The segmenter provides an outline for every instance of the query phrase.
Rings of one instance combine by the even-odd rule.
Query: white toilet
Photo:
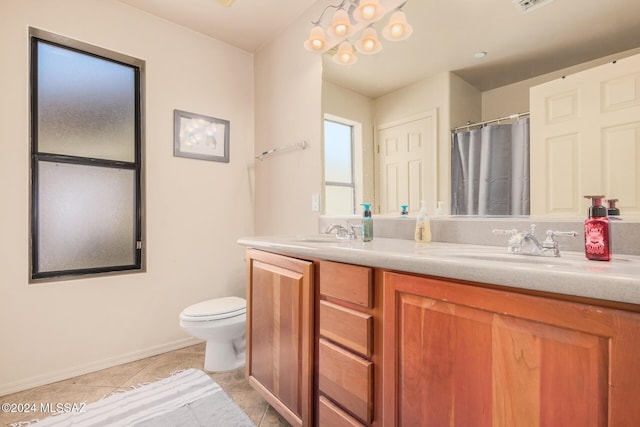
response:
[[[186,332],[195,337],[206,340],[206,346],[204,370],[216,372],[232,370],[245,366],[246,300],[238,297],[224,297],[200,302],[185,308],[180,314],[180,325]]]

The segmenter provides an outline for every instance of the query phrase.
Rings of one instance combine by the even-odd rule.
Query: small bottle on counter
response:
[[[609,204],[608,205],[607,213],[609,217],[614,216],[620,216],[620,209],[616,207],[616,202],[618,202],[618,199],[608,199],[605,201]]]
[[[364,208],[363,216],[362,221],[362,239],[365,243],[373,240],[373,222],[370,209],[371,204],[361,204]]]
[[[431,233],[430,220],[427,211],[426,207],[426,203],[423,199],[421,202],[421,208],[418,215],[416,222],[415,235],[415,241],[421,243],[427,243],[431,241]]]
[[[408,213],[409,215],[408,209],[408,205],[401,205],[401,214],[400,214],[402,218],[408,218]]]
[[[585,241],[585,255],[588,260],[610,261],[610,244],[609,221],[607,215],[607,209],[602,203],[604,196],[583,196],[586,198],[591,199],[592,203],[588,211],[588,217],[585,221],[584,225]]]

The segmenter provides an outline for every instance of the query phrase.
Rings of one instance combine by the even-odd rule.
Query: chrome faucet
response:
[[[337,224],[332,224],[325,230],[324,234],[332,234],[335,230],[336,234],[336,238],[340,240],[353,240],[357,239],[355,231],[354,226],[348,223],[347,224],[348,229],[341,225]]]
[[[546,238],[541,244],[535,236],[536,224],[531,224],[529,232],[522,232],[515,229],[508,230],[494,229],[493,234],[507,234],[512,235],[508,241],[507,253],[516,254],[551,257],[559,257],[560,253],[558,248],[558,244],[554,237],[559,236],[575,237],[578,233],[573,231],[569,232],[565,232],[548,230],[546,233]]]

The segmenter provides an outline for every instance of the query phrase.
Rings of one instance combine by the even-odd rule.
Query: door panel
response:
[[[435,209],[437,202],[437,156],[436,111],[434,110],[422,117],[388,125],[381,125],[378,131],[378,163],[380,182],[378,187],[379,213],[384,214],[400,214],[400,205],[407,204],[411,213],[417,213],[420,208],[420,200],[426,200],[428,208]]]

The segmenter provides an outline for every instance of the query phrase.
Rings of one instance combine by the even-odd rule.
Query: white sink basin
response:
[[[343,241],[346,241],[338,239],[335,235],[328,235],[322,234],[320,235],[305,235],[295,236],[290,239],[293,241],[299,242],[318,243],[335,243]]]
[[[512,254],[505,253],[499,254],[465,253],[457,254],[453,253],[449,255],[455,258],[483,261],[489,261],[513,263],[518,264],[535,264],[558,265],[568,265],[572,262],[564,260],[560,257],[550,257],[536,256]]]

